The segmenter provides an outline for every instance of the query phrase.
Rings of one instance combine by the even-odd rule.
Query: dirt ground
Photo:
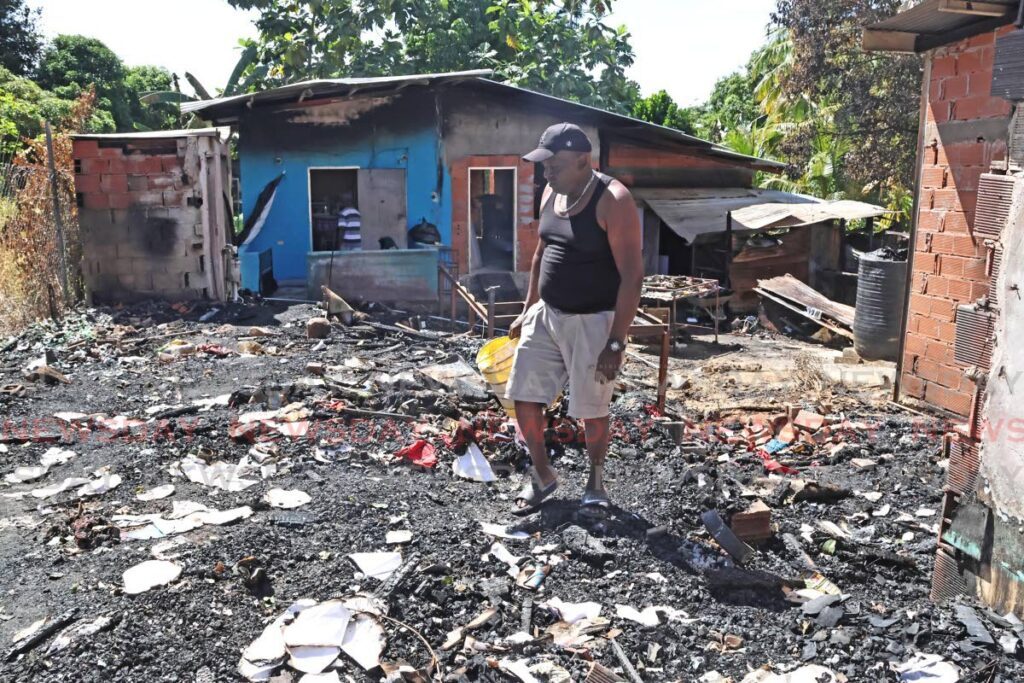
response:
[[[889,404],[891,365],[838,365],[835,350],[766,335],[723,335],[718,346],[705,336],[676,348],[670,365],[669,418],[690,423],[681,445],[661,423],[654,407],[657,356],[634,346],[612,409],[616,428],[607,469],[614,508],[601,514],[578,506],[588,460],[580,445],[552,443],[563,486],[540,513],[520,520],[509,513],[527,461],[521,447],[505,434],[476,433],[498,480],[488,484],[454,477],[452,463],[465,446],[444,444],[454,419],[487,417],[492,427],[506,421],[495,399],[466,386],[439,386],[419,371],[461,359],[474,366],[480,339],[404,332],[384,310],[370,311],[370,324],[335,325],[324,343],[306,338],[305,322],[319,312],[311,305],[249,305],[181,313],[162,303],[91,311],[58,324],[38,325],[0,345],[0,384],[24,384],[25,395],[0,394],[3,475],[34,465],[55,445],[76,454],[31,482],[2,484],[0,491],[0,641],[11,645],[0,679],[15,682],[243,681],[237,667],[244,649],[292,602],[374,593],[386,604],[384,661],[425,671],[435,653],[437,681],[528,681],[500,668],[517,660],[539,681],[584,681],[593,661],[627,677],[613,640],[644,681],[901,680],[890,668],[927,652],[960,669],[963,681],[1024,680],[1018,631],[974,605],[994,644],[967,632],[952,605],[928,601],[944,473],[940,446],[945,424]],[[791,473],[768,476],[765,461],[741,434],[752,419],[786,412],[790,404],[824,416],[836,436],[774,456]],[[166,513],[188,500],[218,510],[251,507],[251,517],[148,540],[124,538],[113,524],[117,515]],[[773,533],[742,565],[717,545],[701,522],[701,513],[716,509],[726,521],[760,497],[771,510]],[[237,463],[255,450],[269,467],[244,491],[225,491],[182,477],[182,458]],[[300,403],[304,436],[240,432],[238,416]],[[546,633],[566,634],[559,615],[542,604],[551,599],[599,603],[603,619],[558,645]],[[137,594],[126,594],[123,572],[158,555],[182,568],[176,580]],[[71,625],[109,618],[97,631],[61,644],[53,633],[17,653],[16,633],[61,616]],[[349,553],[401,551],[403,580],[390,584],[358,573]],[[548,564],[551,571],[535,593],[516,584],[491,548],[498,540],[526,564]],[[842,593],[822,609],[799,604],[793,592],[808,586],[809,562]],[[49,349],[68,383],[26,382],[21,369]],[[120,484],[81,498],[78,485],[44,499],[31,493],[71,477]],[[420,468],[393,455],[419,438],[433,443],[439,464]],[[343,654],[332,666],[341,680],[384,681],[380,668],[367,672]],[[265,496],[277,488],[306,492],[311,501],[289,512],[270,507]],[[174,339],[222,346],[161,361],[159,350]],[[449,649],[441,649],[450,633],[492,606],[495,614]],[[643,625],[623,615],[618,607],[661,607],[656,625]],[[483,531],[482,522],[528,532],[526,540],[495,539]],[[810,664],[835,672],[833,678],[782,678]],[[143,502],[136,494],[173,483],[171,497]],[[299,681],[302,675],[285,665],[274,670],[275,681]],[[385,535],[398,529],[411,531],[410,542],[388,545]],[[194,404],[229,393],[239,405]],[[249,340],[262,344],[264,354],[238,355]],[[310,361],[324,364],[328,382],[306,369]],[[264,326],[271,336],[251,337],[250,326]],[[358,410],[390,413],[406,417],[367,417]],[[245,579],[254,566],[264,572],[258,581]]]

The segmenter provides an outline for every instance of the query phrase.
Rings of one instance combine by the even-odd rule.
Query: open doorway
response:
[[[358,182],[358,168],[310,168],[309,173],[309,193],[313,251],[357,250],[362,247],[361,216],[359,209]]]
[[[516,168],[470,168],[469,173],[470,218],[469,255],[470,272],[491,271],[512,271],[515,267],[516,244],[515,233],[516,201],[515,191],[516,183]]]

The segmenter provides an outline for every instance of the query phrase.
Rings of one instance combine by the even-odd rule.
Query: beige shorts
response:
[[[579,419],[600,418],[608,415],[615,382],[598,381],[596,367],[599,355],[606,346],[613,322],[614,311],[589,314],[573,314],[561,312],[540,301],[527,309],[511,372],[506,388],[506,398],[516,401],[530,402],[551,405],[568,381],[569,387],[569,415]]]

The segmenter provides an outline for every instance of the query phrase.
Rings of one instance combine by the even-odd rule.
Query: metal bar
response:
[[[68,279],[65,238],[61,213],[57,173],[55,164],[51,128],[48,119],[44,124],[53,207],[56,238],[59,260],[62,303],[66,305],[70,298]]]
[[[664,413],[667,390],[667,380],[671,334],[669,329],[665,329],[662,334],[658,373],[657,405],[659,412]]]
[[[631,683],[644,683],[621,647],[615,639],[612,639],[611,642],[613,650],[623,669]]]
[[[932,67],[932,58],[930,56],[924,60],[924,70],[919,109],[919,123],[916,156],[916,174],[912,207],[911,225],[909,238],[908,258],[905,281],[905,293],[902,309],[895,374],[891,398],[895,402],[899,402],[902,385],[902,375],[906,336],[910,313],[909,309],[910,297],[913,287],[913,273],[919,221],[919,215],[924,169],[924,139],[926,124],[926,111],[930,96],[930,83]],[[844,271],[845,269],[845,248],[844,250]]]

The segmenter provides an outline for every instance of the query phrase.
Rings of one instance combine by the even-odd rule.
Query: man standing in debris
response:
[[[581,128],[565,122],[546,129],[537,148],[522,158],[542,163],[548,184],[543,193],[538,245],[533,258],[525,311],[512,325],[509,336],[520,339],[505,396],[515,401],[516,416],[534,465],[531,477],[517,497],[513,511],[519,515],[534,512],[558,487],[558,479],[546,452],[543,411],[569,383],[569,416],[583,420],[591,468],[581,505],[610,506],[602,475],[610,437],[608,412],[615,379],[623,361],[627,334],[639,304],[643,275],[641,227],[636,207],[628,189],[618,181],[591,168],[592,144]]]

